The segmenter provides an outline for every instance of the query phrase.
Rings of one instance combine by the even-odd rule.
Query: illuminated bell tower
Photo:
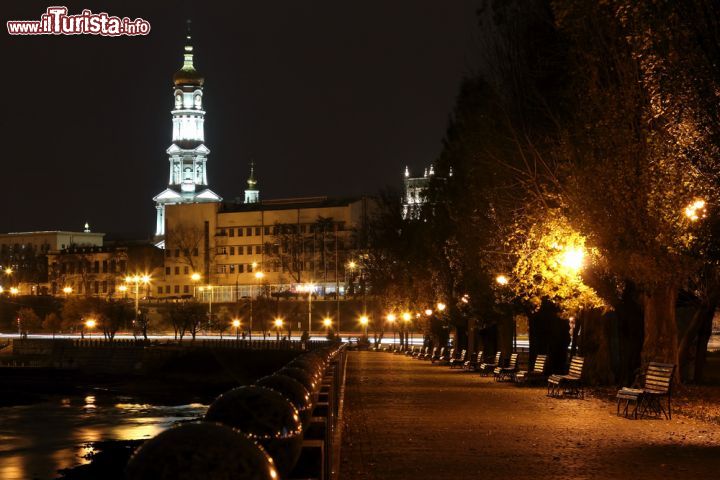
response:
[[[171,112],[172,118],[172,145],[166,150],[169,157],[169,177],[168,188],[154,198],[157,212],[156,237],[162,237],[165,233],[165,224],[164,211],[167,204],[222,201],[219,196],[207,188],[207,157],[210,152],[204,143],[204,126],[205,112],[203,108],[203,92],[204,78],[194,67],[194,54],[189,22],[188,27],[184,49],[183,66],[173,75],[173,87],[174,107]]]
[[[255,167],[254,161],[251,161],[250,168],[250,175],[247,181],[248,188],[244,191],[245,195],[244,203],[248,204],[251,203],[259,203],[259,190],[257,186],[257,181],[255,177],[254,167]]]

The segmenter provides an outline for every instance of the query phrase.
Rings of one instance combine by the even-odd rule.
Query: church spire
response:
[[[251,203],[259,203],[259,191],[257,186],[258,182],[255,176],[255,164],[254,160],[251,160],[250,165],[250,174],[247,180],[247,188],[245,191],[245,199],[244,203],[248,204]]]

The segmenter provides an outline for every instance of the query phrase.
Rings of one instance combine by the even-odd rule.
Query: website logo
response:
[[[90,35],[113,36],[125,36],[148,35],[151,29],[150,23],[142,18],[131,19],[127,17],[112,16],[105,12],[94,14],[90,9],[85,9],[78,15],[68,15],[68,8],[64,6],[52,6],[47,8],[45,13],[41,15],[40,20],[21,20],[7,21],[7,30],[10,35]]]

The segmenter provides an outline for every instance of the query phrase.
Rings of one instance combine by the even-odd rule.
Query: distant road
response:
[[[720,334],[714,334],[711,338],[708,345],[708,351],[720,351]],[[340,335],[343,342],[353,338],[357,338],[361,336],[361,332],[341,332]],[[171,334],[163,334],[161,335],[148,335],[148,339],[153,340],[173,340],[176,338]],[[49,334],[30,334],[27,338],[50,339],[54,337]],[[211,335],[197,335],[197,339],[205,340],[210,339],[219,340],[220,336],[216,334]],[[79,339],[81,335],[59,334],[54,338],[67,339]],[[517,346],[524,349],[529,348],[529,340],[518,339]],[[91,334],[85,334],[85,338],[98,339],[104,338],[101,333],[95,332]],[[316,341],[325,340],[325,334],[312,333],[311,339]],[[411,345],[422,345],[422,338],[420,335],[416,335],[411,341]],[[133,339],[142,337],[134,337],[130,334],[117,334],[115,339]],[[8,334],[0,333],[0,339],[7,338],[19,338],[19,334]],[[384,336],[382,344],[393,344],[393,337]],[[225,333],[222,338],[224,340],[234,340],[237,336]],[[262,339],[262,332],[253,332],[253,339]],[[265,337],[270,340],[276,339],[274,332]],[[300,334],[292,335],[291,340],[300,340]],[[185,335],[184,340],[190,339],[190,335]]]

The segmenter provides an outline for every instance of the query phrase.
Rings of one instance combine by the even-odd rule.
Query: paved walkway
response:
[[[511,479],[656,479],[677,476],[699,479],[720,478],[720,426],[675,416],[672,421],[649,419],[635,421],[616,417],[612,403],[587,398],[583,400],[546,398],[544,388],[522,388],[509,384],[499,384],[475,374],[432,365],[403,356],[372,352],[350,352],[348,363],[340,475],[342,479]]]

